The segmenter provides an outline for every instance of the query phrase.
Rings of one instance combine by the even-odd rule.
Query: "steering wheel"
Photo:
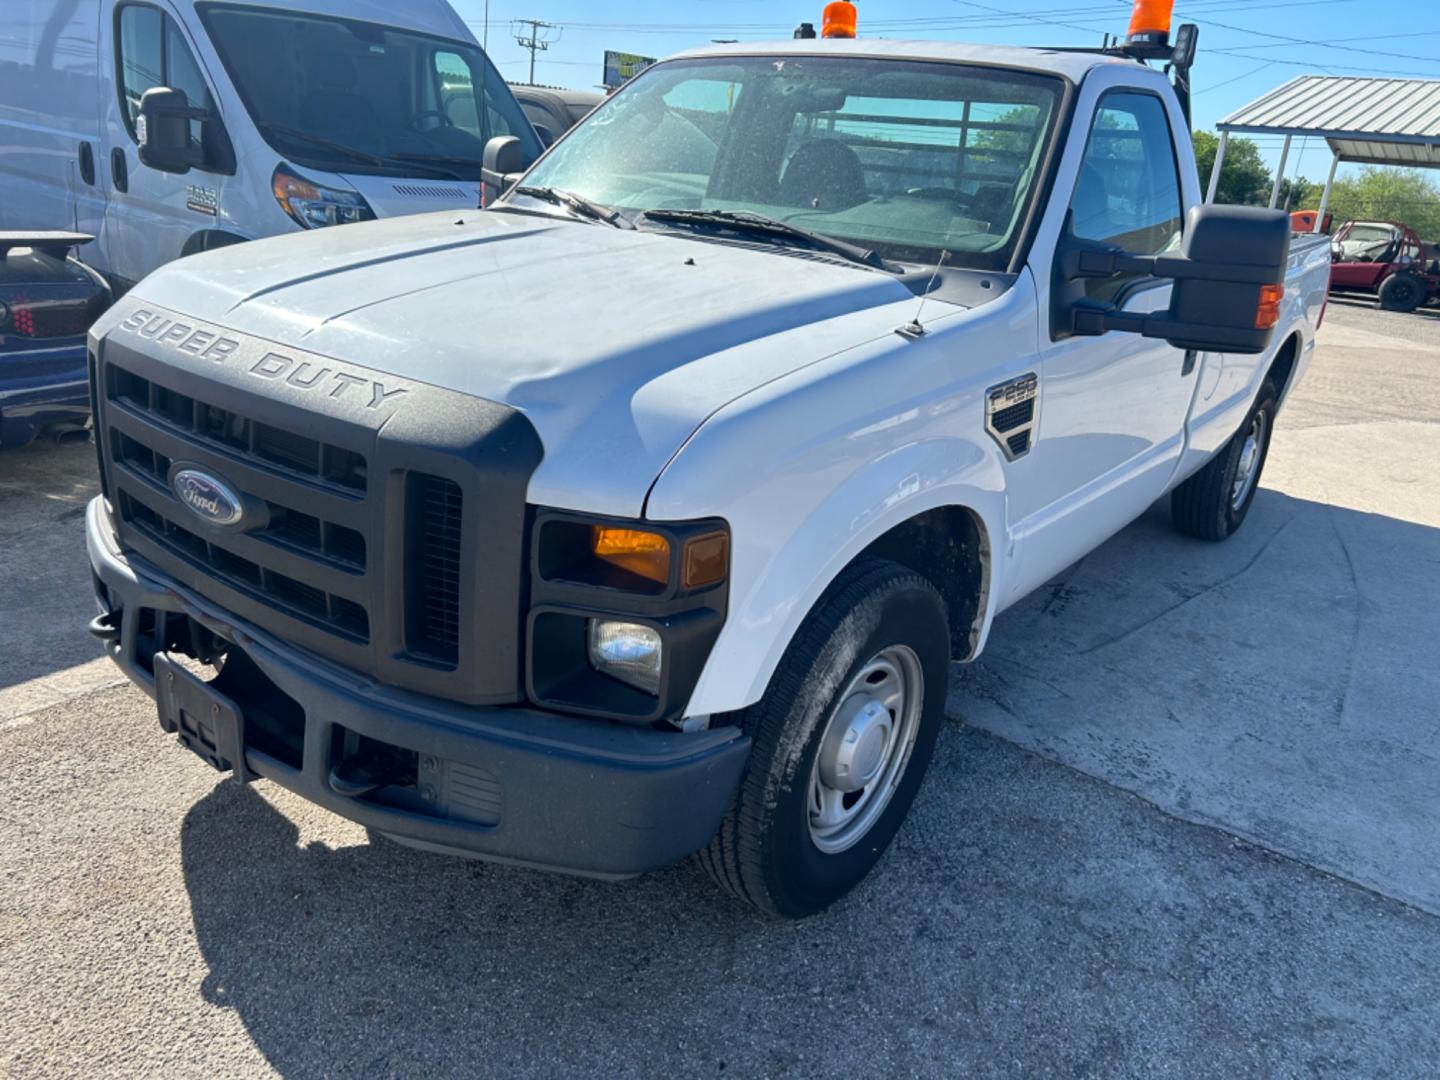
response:
[[[422,119],[433,118],[439,121],[438,127],[455,127],[454,120],[442,109],[425,109],[417,112],[410,118],[410,126],[418,131],[434,129],[423,129],[419,126]]]

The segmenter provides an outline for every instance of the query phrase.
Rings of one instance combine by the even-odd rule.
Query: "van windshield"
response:
[[[353,173],[479,179],[484,145],[492,136],[511,135],[519,138],[528,160],[540,155],[540,142],[504,82],[478,46],[354,20],[271,9],[206,4],[202,14],[207,31],[254,123],[271,147],[291,161],[317,169]]]
[[[651,67],[574,129],[523,181],[526,189],[553,188],[615,209],[644,226],[644,211],[724,211],[763,215],[903,261],[933,262],[944,249],[953,265],[999,270],[1007,267],[1029,212],[1055,121],[1062,84],[1057,78],[1015,70],[940,63],[807,55],[708,58],[667,62]],[[676,221],[681,214],[648,219]]]

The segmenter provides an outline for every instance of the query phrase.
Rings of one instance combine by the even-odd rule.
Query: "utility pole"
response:
[[[563,29],[555,24],[533,19],[516,19],[511,26],[518,45],[530,51],[530,66],[529,83],[533,85],[535,81],[536,52],[548,50],[548,46],[559,39],[559,32],[552,37],[547,31]],[[522,32],[525,27],[529,28],[529,34]]]

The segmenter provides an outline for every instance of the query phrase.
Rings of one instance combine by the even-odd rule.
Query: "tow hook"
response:
[[[415,780],[415,761],[413,755],[382,756],[373,754],[351,754],[333,766],[329,774],[329,784],[332,790],[343,797],[358,798],[370,794],[386,786],[413,784]]]
[[[118,641],[121,636],[121,627],[116,620],[116,612],[104,612],[92,619],[87,627],[88,632],[104,643],[111,644]]]

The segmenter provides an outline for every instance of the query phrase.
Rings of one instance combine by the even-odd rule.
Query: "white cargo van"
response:
[[[173,258],[243,240],[331,224],[478,204],[484,147],[493,137],[519,138],[521,164],[535,159],[542,147],[508,88],[447,0],[285,0],[284,4],[162,0],[13,0],[0,26],[0,229],[70,228],[97,236],[85,257],[121,291]],[[148,124],[141,105],[147,91],[162,110],[160,124]],[[177,133],[179,142],[166,147],[156,135]]]

